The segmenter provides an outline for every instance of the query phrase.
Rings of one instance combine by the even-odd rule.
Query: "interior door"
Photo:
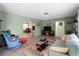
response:
[[[55,26],[55,36],[61,36],[65,34],[65,26],[64,21],[56,21],[55,24],[56,28]]]

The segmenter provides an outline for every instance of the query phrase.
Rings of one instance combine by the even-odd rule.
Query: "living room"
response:
[[[72,3],[70,4],[51,4],[53,3],[49,4],[34,4],[28,3],[30,4],[24,3],[19,3],[21,4],[15,3],[0,3],[0,29],[1,32],[4,31],[10,30],[12,35],[13,34],[14,34],[20,38],[26,37],[28,39],[26,43],[22,45],[24,46],[21,47],[21,49],[16,49],[15,51],[15,49],[11,51],[6,51],[4,47],[0,49],[2,49],[1,51],[2,55],[16,55],[14,56],[23,55],[27,56],[31,55],[36,56],[34,55],[38,56],[36,55],[41,56],[47,54],[46,52],[49,48],[55,41],[56,40],[60,37],[64,35],[66,33],[72,31],[76,34],[77,37],[78,35],[78,10],[79,4]],[[50,44],[48,45],[50,46],[46,45],[45,48],[41,51],[43,52],[38,52],[40,51],[36,50],[37,47],[40,43],[39,44],[36,42],[41,40],[39,39],[45,39],[49,41],[44,41]],[[59,28],[57,25],[58,22]],[[64,54],[60,54],[58,55],[62,55]],[[51,53],[49,56],[52,55]],[[23,25],[24,23],[25,25]],[[22,27],[24,26],[24,28]],[[33,45],[33,49],[32,47]],[[42,49],[41,47],[40,49]]]

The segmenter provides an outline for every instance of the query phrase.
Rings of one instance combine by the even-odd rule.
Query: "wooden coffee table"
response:
[[[43,50],[48,46],[48,41],[43,41],[45,42],[39,41],[36,43],[36,46],[37,50],[41,52]]]

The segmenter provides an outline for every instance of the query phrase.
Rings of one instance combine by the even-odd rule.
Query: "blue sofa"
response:
[[[49,48],[45,54],[43,55],[47,56],[45,55],[50,56],[79,56],[79,40],[75,34],[72,34],[68,36],[68,43],[67,44],[63,43],[65,42],[59,39],[58,39],[50,46],[53,47],[62,47],[60,48],[65,47],[69,48],[68,52],[66,54],[55,51],[54,51]]]

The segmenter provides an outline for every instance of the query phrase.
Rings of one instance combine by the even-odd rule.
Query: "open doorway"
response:
[[[29,21],[24,21],[23,26],[23,36],[29,37],[34,35],[35,26],[33,22]]]

